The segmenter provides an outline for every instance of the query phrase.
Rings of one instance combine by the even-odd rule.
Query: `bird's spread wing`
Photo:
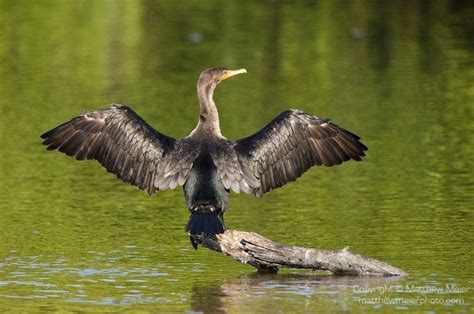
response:
[[[297,110],[289,110],[283,112],[261,130],[252,136],[236,141],[235,150],[237,154],[241,169],[241,173],[249,177],[249,172],[257,182],[251,182],[247,179],[252,193],[258,196],[273,189],[295,180],[311,167],[317,165],[334,166],[350,159],[360,161],[367,147],[359,141],[358,136],[336,125],[328,119],[323,119]]]
[[[83,114],[41,135],[48,150],[56,149],[79,160],[88,159],[94,159],[98,161],[108,170],[124,181],[136,185],[141,189],[145,189],[151,194],[157,190],[172,189],[185,183],[195,157],[189,144],[183,140],[177,140],[162,134],[151,127],[130,108],[120,105],[113,105],[108,109],[100,110]]]

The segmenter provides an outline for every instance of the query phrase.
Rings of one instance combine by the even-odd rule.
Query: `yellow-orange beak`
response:
[[[223,76],[222,74],[221,80],[224,80],[230,77],[240,74],[247,73],[247,70],[244,68],[237,70],[225,70]]]

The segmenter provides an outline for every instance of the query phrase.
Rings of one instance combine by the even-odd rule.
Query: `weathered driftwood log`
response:
[[[339,250],[325,250],[283,245],[267,239],[262,236],[255,233],[233,230],[226,230],[225,233],[217,235],[214,237],[200,237],[196,239],[201,242],[202,246],[225,254],[245,264],[249,264],[255,267],[258,271],[277,272],[280,267],[300,268],[304,268],[316,270],[327,270],[335,274],[369,275],[402,276],[407,274],[403,271],[386,263],[371,258],[353,253],[347,248]]]

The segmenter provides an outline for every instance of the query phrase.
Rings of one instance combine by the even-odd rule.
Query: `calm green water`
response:
[[[0,312],[21,308],[25,310],[110,311],[130,310],[222,313],[398,310],[471,312],[474,308],[474,213],[473,198],[474,10],[472,2],[452,1],[213,1],[181,3],[173,1],[34,1],[0,0]],[[232,139],[244,137],[258,130],[284,108],[297,108],[328,118],[360,135],[370,150],[364,163],[350,162],[338,167],[312,169],[296,182],[266,195],[260,201],[249,195],[233,194],[226,220],[229,228],[253,231],[283,243],[320,248],[341,248],[349,245],[353,251],[383,260],[410,273],[406,278],[335,277],[309,271],[284,270],[276,276],[257,275],[252,268],[210,250],[193,250],[183,229],[188,215],[181,189],[161,192],[154,197],[121,182],[94,162],[78,162],[56,152],[45,152],[38,135],[82,112],[104,107],[113,102],[131,105],[143,118],[167,135],[183,137],[196,125],[198,110],[194,84],[201,70],[217,65],[247,69],[249,74],[226,81],[215,91],[224,135]],[[446,285],[454,285],[462,291],[447,291]]]

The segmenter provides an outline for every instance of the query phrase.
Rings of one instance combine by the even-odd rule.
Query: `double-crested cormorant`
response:
[[[222,81],[237,74],[246,73],[246,69],[230,70],[222,68],[211,68],[201,73],[197,83],[197,93],[200,105],[200,116],[197,126],[185,139],[176,139],[165,135],[152,128],[131,109],[122,105],[113,105],[109,108],[83,114],[41,135],[48,150],[56,149],[79,160],[94,159],[119,178],[153,194],[158,190],[173,189],[179,185],[183,186],[186,202],[191,214],[185,230],[190,233],[193,246],[198,247],[192,235],[212,235],[224,232],[223,214],[227,210],[229,191],[252,193],[258,197],[271,190],[295,180],[314,165],[334,166],[350,159],[360,161],[367,147],[359,141],[358,136],[338,126],[329,120],[296,110],[288,110],[281,113],[265,127],[253,135],[234,141],[226,139],[221,133],[217,108],[213,100],[214,89]]]

